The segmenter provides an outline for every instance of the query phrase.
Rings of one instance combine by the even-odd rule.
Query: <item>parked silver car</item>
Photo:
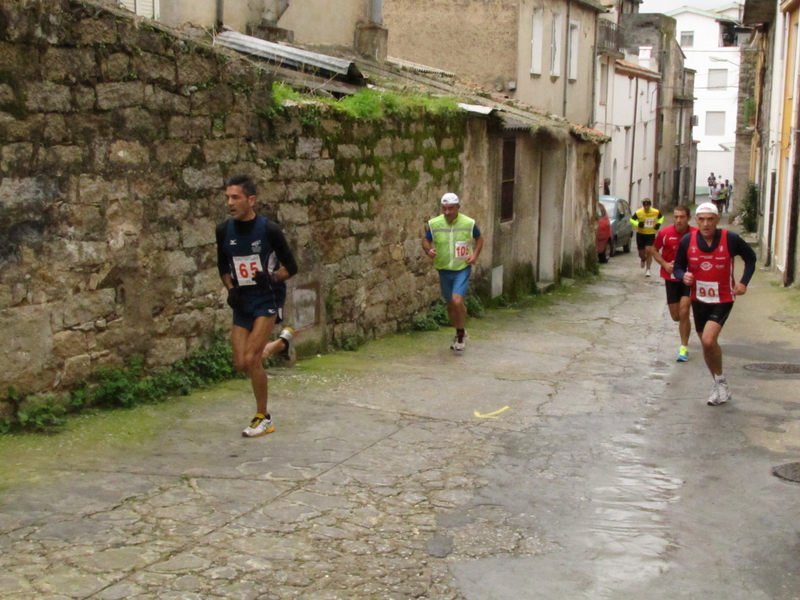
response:
[[[611,223],[612,234],[613,240],[611,252],[612,256],[616,254],[617,249],[621,246],[624,253],[629,253],[631,249],[631,245],[634,231],[630,222],[631,212],[628,202],[624,199],[616,197],[601,195],[599,199],[606,209]]]

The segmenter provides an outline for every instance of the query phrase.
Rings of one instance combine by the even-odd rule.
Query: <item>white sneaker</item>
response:
[[[731,400],[732,397],[730,389],[726,381],[722,381],[718,383],[718,398],[717,405],[723,404]]]
[[[643,259],[641,259],[640,262],[640,268],[644,268],[646,264],[646,261]]]
[[[715,406],[719,404],[719,383],[715,381],[714,386],[710,395],[707,401],[707,405]]]
[[[651,272],[649,268],[645,270],[645,277],[651,277]]]
[[[465,342],[467,338],[466,333],[459,342],[458,335],[455,336],[450,348],[452,350],[459,351],[463,351],[465,348]]]
[[[242,431],[242,437],[259,437],[274,432],[275,428],[274,429],[273,421],[271,417],[268,418],[262,414],[257,413],[253,418],[249,427],[248,427]]]
[[[283,360],[283,366],[288,367],[293,367],[297,361],[297,354],[293,344],[294,330],[289,327],[284,327],[278,337],[286,342],[286,348],[279,354]]]

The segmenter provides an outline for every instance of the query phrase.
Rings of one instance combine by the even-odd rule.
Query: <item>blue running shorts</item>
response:
[[[463,297],[467,294],[469,279],[471,272],[471,265],[464,269],[456,271],[450,270],[439,270],[440,284],[442,295],[447,302],[451,302],[452,294],[457,294]]]

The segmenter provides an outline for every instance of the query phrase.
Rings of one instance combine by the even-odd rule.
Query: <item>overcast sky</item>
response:
[[[687,6],[707,10],[720,7],[731,3],[732,0],[644,0],[639,9],[639,13],[665,13],[677,8]]]

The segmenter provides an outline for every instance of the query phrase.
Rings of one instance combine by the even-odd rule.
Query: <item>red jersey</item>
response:
[[[674,262],[680,242],[684,234],[679,234],[674,225],[671,225],[658,231],[654,244],[655,248],[659,250],[663,259],[670,263]],[[670,281],[678,281],[672,274],[668,273],[664,267],[661,267],[660,277]],[[696,233],[698,229],[689,225],[687,233]]]
[[[735,298],[733,294],[734,282],[733,262],[728,246],[728,231],[722,228],[719,243],[715,249],[707,254],[701,251],[697,243],[698,233],[691,236],[687,254],[688,266],[688,271],[694,274],[695,281],[691,291],[691,299],[711,304],[733,302]]]

